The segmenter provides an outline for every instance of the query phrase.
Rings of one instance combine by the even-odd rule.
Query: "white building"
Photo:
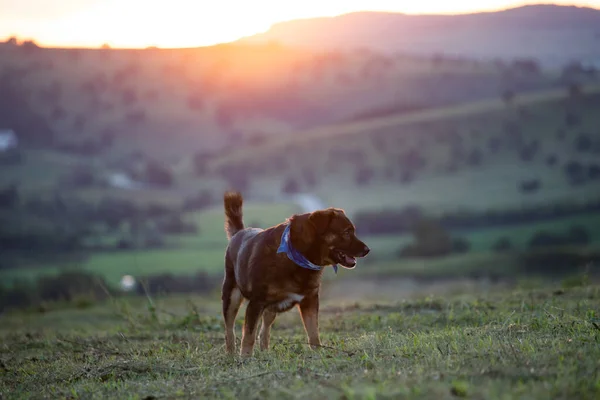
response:
[[[113,187],[123,189],[129,189],[129,190],[142,188],[143,186],[141,183],[137,182],[130,178],[127,174],[123,173],[115,173],[110,175],[108,179],[108,183]]]
[[[16,134],[13,130],[9,129],[0,129],[0,152],[4,152],[17,147],[18,145],[18,140]]]

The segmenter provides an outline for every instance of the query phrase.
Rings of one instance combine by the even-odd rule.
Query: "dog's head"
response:
[[[341,209],[329,208],[310,213],[293,216],[290,220],[290,239],[293,245],[310,260],[317,265],[324,265],[339,264],[348,269],[354,268],[356,264],[356,258],[366,256],[370,250],[368,246],[357,238],[354,225]]]

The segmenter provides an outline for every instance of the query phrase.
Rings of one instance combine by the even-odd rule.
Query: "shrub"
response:
[[[546,164],[549,166],[553,166],[557,164],[558,162],[558,158],[555,154],[551,154],[546,157]]]
[[[411,171],[407,170],[403,170],[400,177],[400,182],[403,184],[408,184],[414,181],[414,175]]]
[[[519,156],[521,160],[526,162],[531,161],[533,160],[536,154],[539,149],[539,142],[533,142],[533,143],[523,146],[519,151]]]
[[[405,233],[410,231],[417,222],[423,218],[423,214],[421,210],[418,206],[409,206],[396,210],[368,211],[358,211],[354,217],[354,221],[360,234],[378,234]]]
[[[92,169],[86,166],[79,166],[73,169],[70,174],[61,179],[61,183],[66,186],[70,188],[84,188],[92,186],[95,184],[96,180],[94,173]]]
[[[506,105],[511,105],[515,97],[515,93],[511,90],[505,90],[502,94],[502,99]]]
[[[540,188],[541,187],[541,183],[539,179],[530,179],[532,180],[521,181],[519,184],[519,190],[523,193],[532,193],[537,192]]]
[[[556,275],[572,274],[584,270],[585,266],[590,263],[594,263],[600,261],[600,254],[596,253],[584,253],[568,249],[541,249],[526,252],[519,257],[519,263],[522,271],[533,274]]]
[[[450,254],[453,250],[453,242],[448,232],[439,224],[431,220],[423,219],[416,223],[412,231],[415,240],[414,243],[408,245],[400,249],[399,256],[404,257],[423,257],[427,258],[444,256]]]
[[[572,100],[576,99],[580,97],[582,93],[581,87],[579,84],[575,83],[570,83],[568,89],[568,94],[570,99]]]
[[[498,153],[501,148],[502,143],[500,138],[496,137],[493,137],[488,140],[488,147],[491,153],[495,154]]]
[[[180,215],[173,215],[169,217],[158,222],[158,227],[160,231],[164,234],[195,234],[199,232],[197,225],[193,223],[184,221]]]
[[[162,165],[157,162],[150,161],[146,165],[144,176],[147,183],[153,184],[155,185],[169,187],[173,185],[173,176],[169,168]]]
[[[139,279],[142,284],[136,286],[138,294],[146,294],[146,291],[152,295],[174,293],[206,293],[216,288],[219,283],[219,279],[215,277],[213,278],[204,272],[200,272],[192,276],[175,276],[171,274],[164,274],[147,276]]]
[[[303,170],[303,174],[304,180],[306,184],[309,188],[314,188],[317,184],[317,178],[315,173],[313,169],[308,168]]]
[[[531,248],[561,246],[565,244],[564,238],[560,235],[554,234],[550,232],[544,231],[540,231],[533,235],[529,241],[527,245]]]
[[[207,153],[201,152],[199,152],[194,154],[193,159],[193,166],[195,174],[200,176],[206,173],[207,169],[207,163],[209,162],[211,155]]]
[[[600,165],[596,164],[593,164],[588,166],[588,176],[590,180],[593,180],[600,179]]]
[[[129,106],[134,104],[138,101],[138,96],[136,90],[132,88],[127,88],[122,91],[121,95],[122,101],[125,106]]]
[[[466,253],[470,251],[470,244],[468,240],[464,238],[455,238],[452,240],[452,244],[453,252],[456,253]]]
[[[57,301],[62,301],[77,302],[76,306],[81,306],[96,301],[104,300],[111,292],[110,288],[102,277],[87,271],[72,270],[70,271],[65,271],[55,276],[45,276],[38,278],[36,282],[32,283],[21,281],[14,282],[11,287],[4,287],[0,286],[0,310],[7,308],[22,308],[40,305],[44,302]]]
[[[366,185],[367,184],[371,181],[374,176],[374,172],[372,168],[368,167],[364,166],[366,167],[359,167],[356,172],[355,175],[355,181],[357,185],[362,186]]]
[[[186,198],[183,203],[182,208],[185,211],[192,211],[201,210],[209,206],[214,202],[213,197],[210,191],[206,190],[202,190],[197,194]]]
[[[575,225],[570,228],[567,234],[567,240],[570,244],[577,245],[585,245],[589,244],[590,240],[590,235],[588,231],[585,227],[579,225]]]
[[[586,152],[591,150],[593,143],[591,136],[589,134],[581,133],[580,133],[575,140],[575,149],[579,152]]]
[[[579,115],[572,111],[567,111],[565,114],[565,124],[569,127],[575,127],[581,124],[581,119]]]
[[[284,182],[282,188],[282,192],[288,194],[295,194],[300,192],[300,186],[297,180],[293,177],[288,177]]]
[[[162,204],[154,203],[150,203],[143,209],[143,213],[146,217],[155,218],[163,217],[168,216],[171,211],[168,207]]]
[[[78,297],[85,296],[89,296],[95,299],[103,299],[107,296],[104,290],[107,286],[105,281],[101,277],[86,271],[68,271],[53,277],[43,277],[38,280],[37,285],[37,293],[40,299],[46,301],[56,301],[61,300],[70,301]]]
[[[21,308],[33,306],[38,301],[38,297],[31,285],[24,282],[14,282],[11,287],[6,287],[0,286],[0,311],[9,308]]]
[[[147,118],[146,113],[144,110],[136,110],[138,111],[134,111],[128,112],[125,116],[125,121],[130,124],[134,125],[138,125],[144,122]]]
[[[469,154],[467,159],[467,163],[471,166],[478,166],[482,164],[483,159],[483,155],[480,149],[473,149]]]
[[[132,201],[110,198],[103,198],[96,206],[92,220],[105,223],[109,226],[109,228],[115,229],[122,223],[140,214],[140,211],[136,205]]]
[[[164,238],[159,233],[155,233],[148,236],[144,239],[144,248],[151,249],[161,248],[164,247],[165,243]]]
[[[517,59],[517,60],[513,61],[512,65],[512,69],[517,72],[533,75],[540,75],[541,69],[539,62],[537,60],[528,58]]]
[[[220,168],[219,172],[227,182],[229,188],[237,190],[241,192],[247,191],[250,187],[249,170],[243,165],[228,165]]]
[[[590,241],[590,237],[589,233],[585,227],[577,225],[575,225],[568,230],[566,234],[560,234],[543,231],[537,233],[533,235],[529,242],[529,248],[555,247],[573,245],[587,245]]]
[[[509,238],[507,237],[500,237],[492,246],[492,250],[496,252],[503,252],[508,251],[512,249],[512,244]]]
[[[19,201],[19,195],[17,185],[13,183],[14,184],[10,184],[3,188],[0,188],[0,209],[6,209],[11,208],[17,205]]]
[[[567,176],[568,181],[572,184],[575,185],[583,183],[586,181],[586,175],[584,166],[580,162],[576,161],[571,161],[565,165],[564,170]]]
[[[132,239],[126,238],[121,238],[117,242],[115,247],[120,250],[130,250],[135,248],[135,244]]]

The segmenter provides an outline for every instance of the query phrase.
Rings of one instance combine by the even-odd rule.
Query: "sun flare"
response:
[[[331,16],[358,11],[385,11],[411,13],[454,13],[497,10],[540,1],[490,0],[485,1],[469,0],[457,0],[453,2],[442,0],[424,0],[420,2],[400,2],[396,0],[347,0],[343,2],[328,2],[320,0],[306,0],[302,2],[286,2],[275,0],[223,0],[209,4],[205,1],[189,0],[152,1],[148,0],[82,0],[70,9],[64,2],[59,10],[59,3],[48,0],[23,0],[19,3],[11,3],[0,17],[0,39],[15,35],[25,38],[33,38],[42,45],[97,47],[105,43],[115,47],[193,47],[227,42],[265,31],[274,23],[295,19]],[[600,7],[600,1],[578,1],[577,5]],[[569,4],[573,1],[554,1],[558,4]]]

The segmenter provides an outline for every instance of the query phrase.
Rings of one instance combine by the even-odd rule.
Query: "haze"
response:
[[[450,2],[439,0],[425,0],[418,3],[389,0],[350,0],[343,2],[327,2],[312,0],[299,3],[283,2],[272,0],[243,1],[229,0],[210,2],[210,7],[193,0],[149,1],[137,0],[27,0],[0,0],[0,40],[13,36],[34,40],[41,45],[61,47],[96,47],[105,44],[115,47],[190,47],[210,45],[232,41],[267,30],[274,23],[295,19],[337,15],[358,11],[384,11],[414,14],[425,13],[441,14],[489,11],[536,3],[535,1],[519,1],[491,0],[487,1],[461,0]],[[600,1],[559,1],[554,3],[600,8]]]

